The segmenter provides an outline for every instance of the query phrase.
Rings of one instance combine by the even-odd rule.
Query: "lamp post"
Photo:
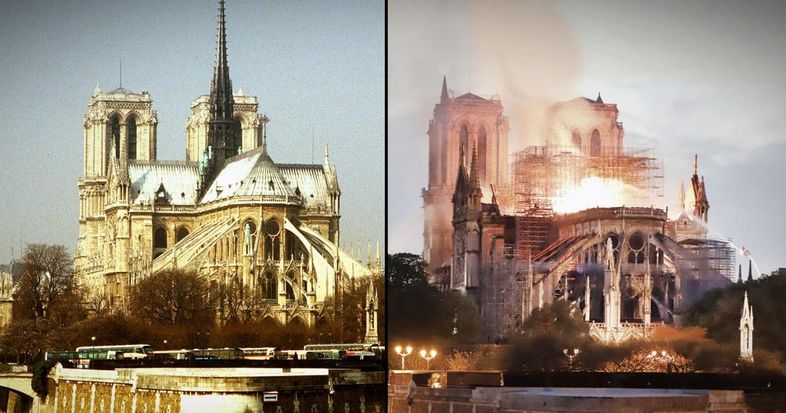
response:
[[[400,345],[395,347],[395,350],[397,354],[401,357],[401,369],[404,370],[405,368],[405,358],[412,353],[412,347],[411,345],[407,345],[405,351],[404,351]]]
[[[92,335],[91,340],[92,345],[95,345],[96,338],[97,337],[93,336]]]
[[[429,352],[428,352],[424,349],[423,348],[420,352],[420,356],[426,360],[427,364],[427,370],[430,370],[430,360],[434,358],[437,354],[437,350],[433,349]]]
[[[569,364],[569,369],[571,370],[573,369],[573,365],[575,358],[579,355],[581,351],[577,348],[573,348],[571,352],[570,350],[566,348],[564,349],[563,350],[563,354],[568,358]]]

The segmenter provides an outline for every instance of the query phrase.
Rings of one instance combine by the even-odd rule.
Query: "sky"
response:
[[[82,171],[82,123],[89,99],[97,83],[106,91],[119,87],[122,56],[122,86],[135,92],[149,91],[158,115],[158,159],[185,160],[185,126],[192,100],[208,92],[216,54],[217,0],[122,1],[76,0],[1,1],[0,21],[0,146],[0,263],[6,263],[28,243],[63,244],[73,253],[78,235],[78,179]],[[301,1],[272,0],[256,1],[227,0],[226,5],[229,66],[234,89],[258,97],[261,110],[269,116],[268,151],[276,163],[322,163],[323,145],[329,144],[330,160],[337,168],[342,195],[342,242],[375,246],[379,240],[384,252],[384,143],[385,97],[384,2],[361,0]]]
[[[690,181],[694,153],[699,155],[699,174],[705,177],[710,208],[709,221],[711,231],[749,249],[760,271],[767,273],[779,267],[786,267],[786,190],[786,129],[780,124],[786,117],[786,3],[775,1],[742,2],[732,1],[545,1],[399,0],[388,7],[389,66],[388,71],[388,251],[422,253],[423,216],[420,189],[427,185],[427,126],[440,95],[442,76],[447,76],[448,87],[458,96],[469,91],[482,96],[500,96],[512,128],[509,138],[510,151],[540,143],[540,136],[533,136],[528,110],[581,96],[594,98],[600,93],[606,103],[616,103],[625,128],[625,147],[653,148],[655,155],[663,160],[665,176],[663,206],[676,207],[680,180]]]

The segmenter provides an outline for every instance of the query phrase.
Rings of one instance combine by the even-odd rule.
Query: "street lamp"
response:
[[[402,346],[399,345],[395,347],[396,354],[397,353],[401,358],[401,369],[404,370],[405,366],[405,358],[412,353],[412,347],[411,345],[407,345],[405,351],[402,350]]]
[[[569,369],[572,370],[573,368],[573,363],[575,358],[580,354],[580,350],[577,348],[573,348],[572,351],[568,351],[570,350],[566,348],[564,349],[563,350],[563,354],[568,358],[569,364]]]
[[[430,360],[434,358],[437,354],[437,351],[434,349],[427,353],[428,352],[424,349],[423,348],[420,352],[420,356],[426,360],[427,364],[427,370],[429,370],[430,362]]]
[[[91,339],[92,344],[94,345],[96,340],[96,337],[94,336],[92,336]]]

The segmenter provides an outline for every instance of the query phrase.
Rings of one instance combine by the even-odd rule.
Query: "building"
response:
[[[424,224],[424,243],[423,256],[428,265],[430,273],[435,274],[442,268],[449,268],[452,254],[451,202],[456,183],[456,172],[461,162],[459,154],[460,150],[467,151],[473,147],[477,152],[477,171],[479,184],[489,201],[494,190],[508,187],[508,135],[510,128],[500,100],[495,97],[488,99],[469,93],[453,98],[448,88],[444,77],[439,104],[435,105],[433,117],[429,124],[428,132],[429,140],[429,184],[422,192],[425,219]]]
[[[13,296],[16,290],[17,286],[18,277],[21,273],[21,265],[12,260],[11,264],[5,265],[0,265],[0,331],[4,330],[12,321],[13,313],[13,306],[14,300]]]
[[[678,219],[669,219],[668,208],[655,207],[662,202],[663,162],[651,155],[650,149],[627,148],[624,144],[624,130],[616,104],[581,97],[552,105],[547,111],[542,146],[531,146],[513,154],[510,166],[496,171],[509,171],[510,177],[493,176],[501,186],[484,181],[481,171],[489,152],[477,149],[481,141],[468,134],[465,144],[461,130],[465,98],[474,104],[480,97],[449,98],[443,79],[443,92],[430,125],[429,190],[424,191],[425,222],[424,259],[429,260],[430,280],[442,288],[465,292],[479,308],[488,341],[501,341],[517,331],[532,311],[558,299],[569,300],[582,309],[593,336],[604,341],[621,341],[633,337],[645,337],[658,322],[679,323],[679,315],[707,290],[728,284],[734,278],[735,250],[729,240],[712,238],[706,229],[709,205],[703,176],[699,181],[697,157],[694,162],[691,190]],[[438,234],[449,219],[434,211],[436,188],[435,182],[451,183],[453,188],[445,193],[453,201],[450,246]],[[447,155],[436,137],[444,124],[451,125],[448,142],[455,155]],[[451,252],[452,258],[435,261],[437,245]],[[439,181],[444,167],[455,167],[454,179]],[[497,160],[508,159],[506,144],[493,154]],[[471,161],[466,155],[471,149]]]
[[[149,92],[136,93],[122,87],[106,92],[97,87],[90,98],[84,124],[84,175],[79,179],[80,213],[75,265],[80,282],[89,288],[93,302],[119,309],[128,309],[130,287],[151,273],[170,268],[193,270],[208,279],[212,289],[224,284],[237,291],[247,289],[260,293],[266,304],[259,316],[283,323],[297,322],[312,326],[325,312],[325,299],[336,295],[345,279],[368,276],[381,270],[381,259],[363,264],[340,249],[341,190],[335,165],[331,163],[326,146],[322,164],[276,163],[272,157],[275,145],[268,146],[266,127],[269,120],[261,111],[256,97],[233,92],[227,53],[225,1],[219,1],[216,58],[209,94],[193,100],[185,135],[186,161],[157,160],[157,118]]]

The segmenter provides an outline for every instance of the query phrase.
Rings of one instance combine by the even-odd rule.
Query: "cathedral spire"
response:
[[[218,19],[217,35],[216,58],[211,86],[210,101],[211,104],[210,109],[212,117],[217,120],[232,119],[233,109],[232,89],[227,56],[227,49],[226,26],[224,0],[219,0]]]
[[[480,188],[480,182],[479,178],[478,169],[477,149],[476,145],[473,145],[473,149],[470,168],[470,184],[473,189],[477,189]]]
[[[209,108],[207,162],[201,178],[201,191],[205,191],[224,166],[226,160],[238,154],[241,143],[241,136],[235,136],[235,122],[233,118],[233,95],[227,56],[227,42],[224,0],[218,0],[218,19],[216,56],[209,98]]]
[[[446,76],[443,75],[443,81],[442,86],[441,97],[440,102],[443,103],[447,102],[448,98],[448,91],[446,81]]]

